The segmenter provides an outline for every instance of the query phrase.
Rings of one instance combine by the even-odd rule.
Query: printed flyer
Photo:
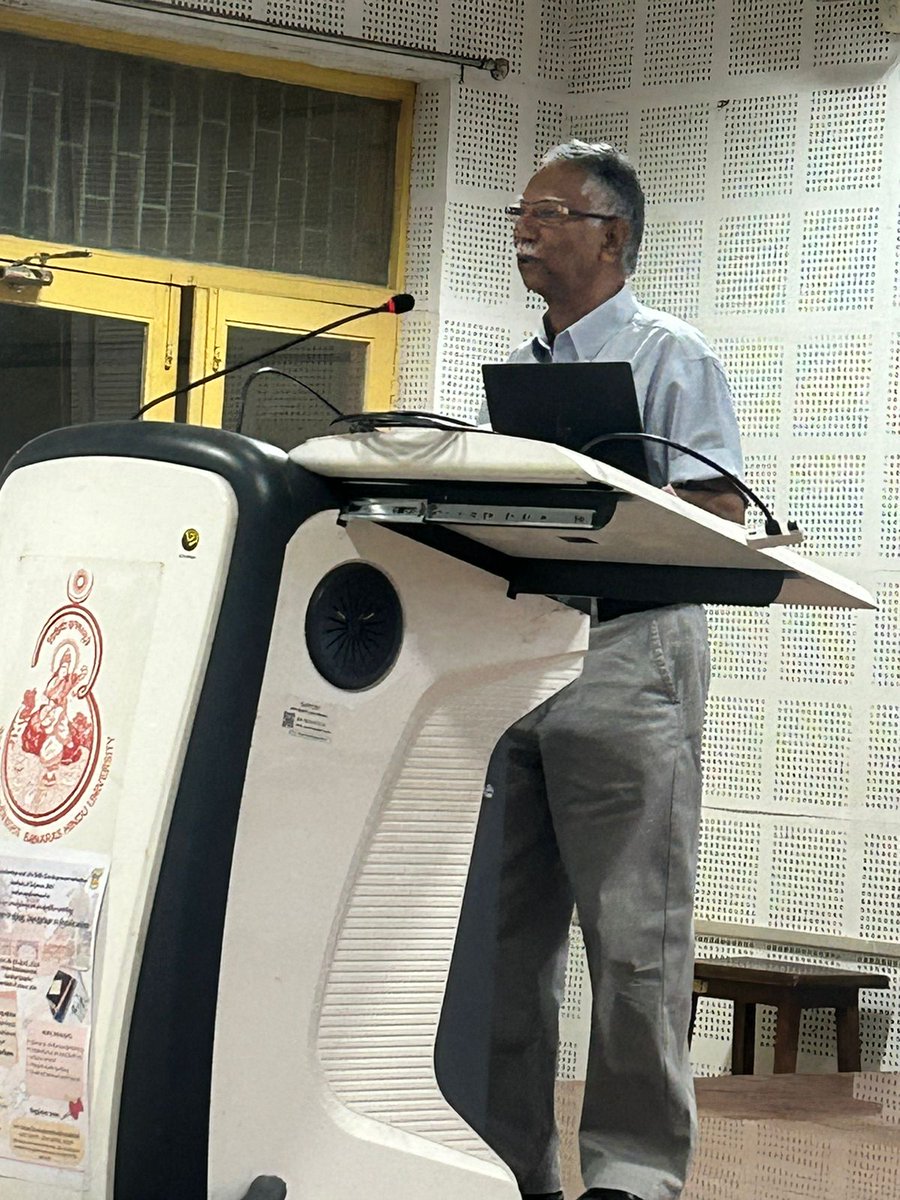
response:
[[[109,856],[72,853],[51,856],[0,855],[0,1176],[73,1187],[82,1186],[88,1155],[88,1061],[92,1014],[92,982],[99,916],[108,876]]]

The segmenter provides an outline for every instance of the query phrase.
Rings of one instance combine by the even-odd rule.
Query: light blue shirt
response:
[[[630,362],[645,432],[664,436],[699,451],[733,473],[742,476],[742,454],[731,392],[723,367],[699,331],[674,316],[644,307],[627,284],[615,295],[556,336],[551,347],[544,332],[525,342],[510,355],[510,362]],[[644,444],[651,484],[658,486],[714,479],[717,473],[706,465],[680,452],[649,442]]]

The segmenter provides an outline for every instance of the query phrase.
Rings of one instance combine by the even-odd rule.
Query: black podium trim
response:
[[[786,572],[757,569],[739,569],[675,565],[636,564],[616,562],[579,562],[564,560],[512,559],[513,566],[508,577],[510,595],[551,593],[576,596],[596,596],[601,599],[650,604],[705,603],[757,606],[769,605],[776,599],[783,585]]]
[[[282,452],[226,431],[148,421],[75,426],[40,436],[14,456],[4,474],[43,461],[81,456],[129,457],[176,463],[219,474],[231,487],[238,501],[237,527],[216,630],[174,804],[144,948],[128,1040],[119,1117],[114,1190],[115,1200],[206,1200],[209,1116],[214,1029],[219,969],[228,884],[243,783],[287,542],[300,524],[318,511],[338,506],[328,482],[293,465]]]

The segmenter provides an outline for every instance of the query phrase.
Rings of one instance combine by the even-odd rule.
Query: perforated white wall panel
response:
[[[608,3],[599,4],[594,0],[575,0],[569,43],[569,70],[570,88],[573,93],[598,92],[627,89],[631,85],[634,51],[634,6],[631,0],[612,0]]]
[[[364,38],[429,49],[437,49],[440,0],[364,0],[362,16],[362,34]]]
[[[526,38],[526,0],[448,0],[444,0],[450,11],[450,34],[449,49],[457,53],[475,56],[484,55],[486,44],[502,48],[494,52],[509,60],[512,72],[521,73],[524,53],[531,57],[536,48],[534,12],[536,6],[531,0],[528,4],[531,36]],[[545,25],[546,33],[551,28]]]
[[[870,393],[872,373],[872,338],[868,333],[817,339],[798,344],[792,432],[799,437],[818,437],[857,438],[865,436],[869,431]]]
[[[248,18],[255,15],[254,10],[254,0],[170,0],[173,8],[189,8],[228,16]]]
[[[784,383],[785,357],[784,342],[770,338],[721,338],[713,342],[713,348],[719,356],[732,383],[732,391],[739,423],[744,438],[774,438],[779,434]]]
[[[309,29],[324,32],[341,32],[343,28],[345,7],[344,0],[265,0],[265,19],[273,23],[293,28]]]
[[[696,912],[702,920],[868,940],[891,947],[878,961],[896,979],[900,921],[895,915],[900,873],[900,185],[892,149],[900,143],[900,40],[881,29],[877,5],[863,0],[635,0],[583,0],[574,5],[570,57],[570,128],[577,136],[613,140],[632,155],[647,191],[647,229],[634,285],[642,299],[696,323],[715,346],[732,380],[750,483],[778,513],[797,519],[808,536],[805,549],[877,590],[880,612],[860,614],[795,609],[751,610],[720,608],[710,611],[713,681],[704,745],[706,785]],[[893,991],[863,995],[863,1057],[870,1067],[900,1065],[896,995]],[[703,1075],[729,1069],[730,1004],[703,1001],[698,1016],[693,1063]],[[803,1023],[801,1069],[834,1069],[834,1030],[831,1020],[812,1012]],[[791,946],[703,941],[702,953],[745,953],[865,966],[861,959]],[[764,1051],[774,1032],[770,1017],[760,1032]],[[791,1183],[771,1176],[772,1194]],[[812,1147],[807,1171],[820,1170]]]
[[[613,111],[605,108],[596,112],[592,104],[587,111],[581,112],[582,103],[576,100],[569,118],[569,135],[591,143],[607,142],[630,154],[629,131],[629,113],[625,111]]]
[[[705,104],[665,105],[642,109],[640,116],[639,140],[636,159],[647,204],[684,203],[700,202],[705,198],[707,183],[707,154],[709,119],[709,107]],[[678,154],[679,147],[686,144],[697,145],[704,148],[696,157]]]
[[[408,315],[405,321],[398,366],[399,390],[402,400],[401,407],[408,409],[431,409],[433,399],[433,367],[437,353],[437,320],[431,313],[422,312]]]
[[[696,914],[698,918],[752,924],[756,918],[756,880],[759,868],[760,830],[758,823],[747,819],[737,820],[706,815],[701,824],[700,851],[700,882],[696,898]]]
[[[641,254],[634,283],[645,303],[652,307],[669,311],[686,320],[696,320],[699,308],[702,248],[704,227],[701,219],[675,220],[650,220],[646,224],[647,243],[653,247],[652,254]]]
[[[878,5],[865,0],[840,0],[836,3],[817,3],[811,6],[814,22],[813,63],[816,68],[832,66],[878,64],[890,59],[896,48],[896,38],[892,38],[881,26]]]
[[[562,100],[538,100],[534,145],[533,164],[537,168],[547,148],[561,142],[566,135],[565,122],[565,106]]]
[[[646,87],[702,83],[711,78],[713,59],[713,28],[715,16],[715,0],[649,0],[646,6],[646,25],[643,62],[642,82]]]
[[[519,142],[519,107],[515,98],[485,87],[465,85],[459,88],[454,138],[455,162],[454,182],[458,187],[497,190],[503,193],[511,193],[517,184],[517,154]]]
[[[715,281],[715,303],[719,313],[782,313],[786,309],[789,253],[790,215],[782,212],[765,212],[723,217],[719,226]]]
[[[442,325],[439,358],[441,370],[439,392],[438,411],[473,420],[484,401],[480,367],[485,362],[504,362],[511,348],[508,331],[503,326],[490,326],[462,320],[449,320]]]
[[[804,0],[735,0],[728,44],[728,75],[735,76],[790,70],[799,67],[800,59]],[[778,38],[772,38],[773,27],[778,29]]]
[[[569,51],[568,36],[574,0],[540,0],[539,11],[539,32],[537,54],[539,77],[555,84],[565,84],[568,79]],[[530,14],[525,18],[528,23]]]
[[[411,167],[411,189],[416,190],[434,189],[437,183],[438,147],[441,132],[440,128],[441,90],[433,86],[419,86],[417,93],[415,105],[413,138],[415,149]]]
[[[724,145],[721,194],[723,199],[730,200],[784,195],[790,192],[792,184],[797,126],[798,95],[790,93],[743,97],[719,102],[723,120]]]

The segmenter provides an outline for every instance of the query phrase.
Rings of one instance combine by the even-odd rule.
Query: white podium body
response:
[[[540,596],[512,603],[501,580],[394,533],[362,522],[336,528],[336,512],[322,512],[301,527],[289,546],[241,809],[223,949],[210,1132],[210,1195],[216,1200],[234,1200],[235,1181],[250,1180],[263,1168],[287,1181],[289,1197],[337,1197],[359,1191],[374,1200],[439,1195],[461,1200],[516,1199],[514,1178],[445,1101],[435,1078],[434,1045],[490,753],[505,728],[578,675],[587,638],[583,616]],[[395,665],[379,684],[359,693],[342,692],[320,677],[299,634],[318,580],[352,561],[374,565],[395,584],[403,610],[404,638]]]
[[[0,967],[0,1200],[243,1200],[256,1175],[279,1176],[290,1200],[337,1200],[358,1191],[374,1200],[515,1200],[512,1175],[442,1098],[432,1055],[489,755],[503,729],[576,676],[587,641],[586,618],[542,594],[604,595],[666,602],[677,599],[870,605],[863,589],[785,550],[755,550],[736,528],[559,448],[470,434],[320,438],[287,457],[223,432],[149,423],[72,428],[36,440],[11,462],[0,489]]]

